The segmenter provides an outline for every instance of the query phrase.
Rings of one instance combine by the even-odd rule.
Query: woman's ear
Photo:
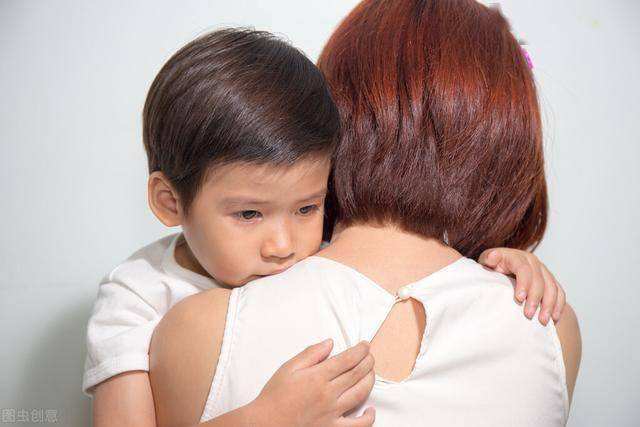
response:
[[[151,173],[148,179],[148,203],[150,208],[156,217],[166,226],[170,227],[182,225],[183,221],[182,211],[179,198],[177,193],[174,189],[166,176],[161,171],[156,171]]]

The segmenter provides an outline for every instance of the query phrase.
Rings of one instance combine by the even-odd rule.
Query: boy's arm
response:
[[[516,303],[521,304],[526,301],[524,309],[524,315],[531,320],[541,302],[542,304],[538,318],[541,323],[546,326],[551,318],[557,323],[560,318],[566,303],[566,294],[553,275],[537,257],[528,251],[506,248],[494,248],[484,251],[480,256],[478,262],[501,273],[516,276],[515,295]]]
[[[149,284],[126,282],[117,278],[109,276],[100,284],[97,297],[87,325],[86,342],[87,354],[83,379],[83,391],[89,396],[95,386],[119,374],[136,371],[148,371],[148,354],[151,337],[155,328],[166,310],[161,304],[167,292]]]
[[[101,281],[95,303],[88,323],[86,340],[87,352],[83,382],[83,391],[93,398],[93,417],[94,425],[99,427],[114,426],[132,426],[155,427],[155,413],[148,373],[148,350],[153,330],[160,320],[164,307],[156,300],[163,301],[164,290],[146,282],[138,282],[124,275],[120,275],[116,269]]]
[[[118,427],[156,427],[154,403],[148,373],[143,371],[133,371],[117,375],[99,384],[94,388],[93,411],[93,427],[107,427],[111,426]]]

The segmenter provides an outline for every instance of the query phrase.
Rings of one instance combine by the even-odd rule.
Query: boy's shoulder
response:
[[[140,295],[150,296],[149,292],[164,300],[167,293],[171,296],[170,301],[174,303],[189,295],[208,289],[220,287],[217,283],[212,279],[186,269],[177,263],[174,253],[176,245],[182,234],[180,232],[165,236],[137,250],[103,277],[100,283],[101,288],[105,285],[124,287]]]
[[[108,306],[116,301],[120,304],[127,298],[135,296],[136,301],[141,299],[160,312],[164,312],[176,303],[186,297],[200,292],[204,290],[219,287],[217,283],[212,279],[191,271],[179,265],[176,261],[174,253],[176,244],[182,233],[175,233],[159,239],[137,250],[103,277],[99,284],[97,303]]]
[[[181,233],[177,232],[162,237],[133,252],[126,260],[143,259],[154,260],[158,262],[161,262],[164,256],[174,240],[178,238]]]
[[[167,273],[164,268],[170,247],[180,233],[175,233],[163,237],[137,250],[115,267],[103,278],[102,283],[128,281],[132,279],[139,280],[154,280]]]

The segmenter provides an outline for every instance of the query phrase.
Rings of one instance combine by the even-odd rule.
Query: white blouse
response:
[[[244,405],[253,400],[280,365],[310,345],[331,337],[334,341],[333,354],[339,353],[363,340],[371,340],[397,300],[411,297],[423,303],[426,314],[426,326],[414,368],[407,378],[399,382],[389,381],[377,376],[374,387],[367,401],[351,413],[358,416],[369,406],[376,406],[376,426],[492,426],[560,426],[566,424],[569,406],[561,346],[552,319],[546,326],[524,317],[520,306],[514,303],[512,281],[506,276],[486,269],[471,259],[463,258],[420,280],[402,287],[395,296],[351,267],[320,256],[311,256],[281,274],[263,278],[231,292],[220,356],[201,421],[205,421]]]

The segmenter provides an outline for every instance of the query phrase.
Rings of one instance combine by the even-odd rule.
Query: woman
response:
[[[162,347],[152,346],[151,354],[169,372],[179,369],[182,375],[151,378],[156,389],[182,391],[170,401],[155,395],[157,406],[169,405],[178,411],[185,404],[205,406],[202,422],[246,404],[258,394],[276,368],[303,347],[330,336],[336,353],[366,339],[375,358],[375,381],[370,396],[352,415],[360,415],[367,406],[376,406],[376,424],[393,426],[426,425],[548,426],[565,424],[579,365],[581,346],[576,315],[568,305],[558,323],[543,325],[523,319],[511,298],[511,282],[505,276],[486,270],[471,259],[490,246],[529,248],[539,243],[546,225],[546,199],[540,118],[534,82],[526,60],[501,13],[472,1],[364,0],[333,34],[318,63],[326,76],[340,110],[343,126],[342,137],[334,159],[333,190],[336,225],[330,246],[279,275],[264,278],[239,289],[214,291],[188,299],[157,329]],[[179,346],[182,357],[168,351]],[[205,310],[209,306],[228,308],[224,310]]]

